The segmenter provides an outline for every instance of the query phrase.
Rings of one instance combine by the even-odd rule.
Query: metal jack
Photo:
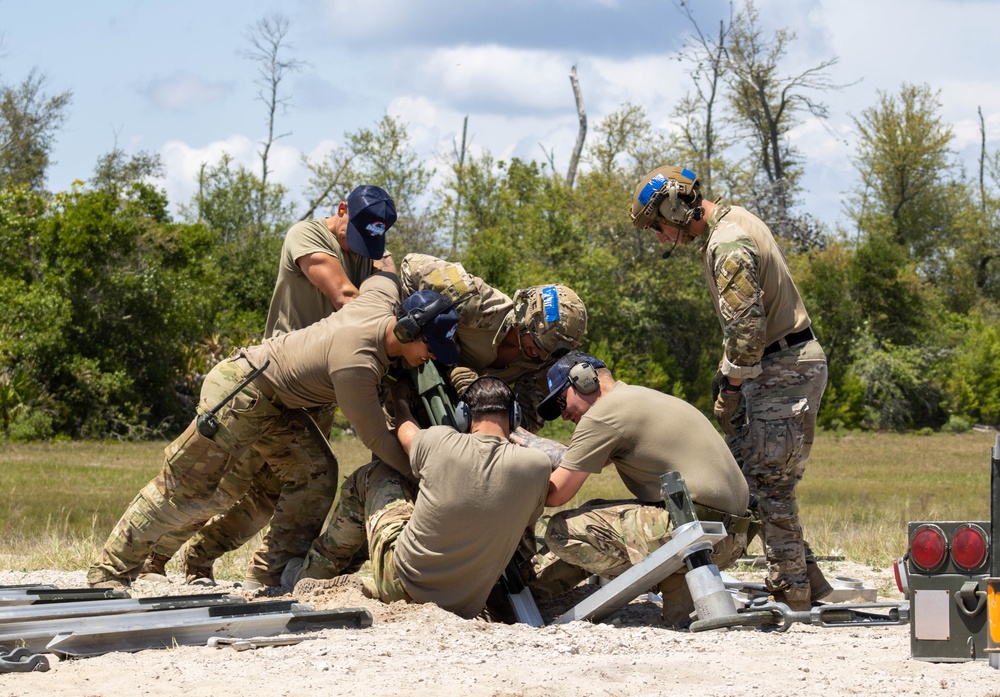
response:
[[[711,560],[712,545],[706,541],[687,547],[684,556],[684,563],[688,570],[685,578],[692,597],[698,618],[704,620],[724,616],[735,615],[737,611],[732,593],[726,589],[720,570]],[[698,520],[685,483],[677,472],[668,472],[661,476],[661,487],[666,508],[675,530]]]

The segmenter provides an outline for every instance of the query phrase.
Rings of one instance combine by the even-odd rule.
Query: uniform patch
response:
[[[384,221],[376,221],[368,224],[365,228],[371,236],[382,236],[385,234],[386,228]]]
[[[557,322],[560,318],[560,313],[557,290],[555,286],[544,286],[541,291],[546,323]]]

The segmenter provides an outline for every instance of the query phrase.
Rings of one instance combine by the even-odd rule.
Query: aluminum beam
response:
[[[6,633],[5,624],[15,622],[19,623],[51,619],[157,611],[207,606],[245,604],[246,600],[241,596],[222,594],[171,596],[41,604],[0,608],[0,633]]]
[[[579,620],[599,621],[651,588],[681,568],[687,549],[693,545],[705,542],[712,544],[728,536],[724,526],[721,522],[695,521],[683,525],[674,530],[670,541],[605,585],[565,613],[556,618],[551,624],[562,624]]]
[[[87,588],[63,590],[59,589],[47,589],[35,587],[11,590],[0,590],[0,607],[49,603],[126,598],[131,596],[124,591],[96,588]]]
[[[373,616],[366,608],[346,608],[327,611],[313,611],[309,606],[295,603],[289,612],[217,617],[175,624],[124,629],[101,629],[86,633],[78,631],[56,635],[48,645],[48,650],[60,657],[93,656],[115,651],[133,652],[153,648],[167,648],[183,645],[206,645],[212,637],[249,638],[332,628],[365,628],[371,626]],[[264,604],[251,603],[245,607]],[[183,610],[170,612],[190,612]]]

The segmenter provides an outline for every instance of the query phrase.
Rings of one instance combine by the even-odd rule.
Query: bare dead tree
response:
[[[450,256],[456,258],[457,254],[459,231],[459,224],[461,212],[463,185],[464,187],[464,163],[467,150],[467,135],[468,115],[466,115],[463,121],[463,129],[462,133],[461,146],[457,154],[458,165],[456,171],[456,177],[457,181],[456,190],[456,199],[453,218],[453,226]]]
[[[756,194],[766,216],[777,228],[776,233],[786,238],[813,237],[790,213],[799,173],[800,155],[788,141],[788,133],[802,121],[797,115],[804,110],[824,123],[828,117],[828,105],[812,96],[848,86],[832,83],[828,71],[839,62],[837,57],[822,61],[815,65],[789,74],[782,74],[782,65],[785,61],[789,46],[796,38],[795,33],[784,28],[766,34],[759,23],[758,12],[752,0],[748,0],[734,22],[727,48],[727,79],[731,108],[737,125],[744,133],[756,160],[755,165],[764,175],[757,188]]]
[[[261,183],[258,198],[256,229],[260,235],[267,206],[267,187],[270,170],[268,164],[270,149],[276,140],[288,136],[291,132],[275,135],[276,118],[280,112],[284,114],[290,103],[290,98],[281,92],[282,81],[290,74],[301,71],[307,63],[285,56],[293,47],[285,41],[290,28],[290,21],[282,15],[274,14],[262,18],[246,30],[246,38],[251,48],[241,53],[244,57],[256,63],[258,67],[256,83],[259,88],[256,98],[265,105],[267,113],[267,136],[258,152],[261,160]]]
[[[584,145],[587,128],[587,119],[583,101],[582,93],[577,75],[577,70],[574,64],[569,77],[574,93],[576,106],[580,125],[577,138],[570,160],[567,172],[567,180],[569,188],[573,188],[574,182],[579,161]]]
[[[986,154],[986,135],[984,118],[981,106],[977,106],[977,110],[980,124],[981,144],[979,160],[978,177],[981,201],[981,209],[984,214],[986,210],[985,176]]]
[[[553,172],[555,172],[555,159],[554,148],[547,150],[543,144],[539,142],[539,147],[541,148],[550,167]]]
[[[697,99],[687,96],[679,102],[676,113],[683,118],[682,133],[688,148],[698,155],[695,165],[707,196],[712,198],[714,190],[713,183],[716,160],[726,146],[716,124],[715,117],[727,68],[727,42],[733,23],[733,10],[731,2],[729,24],[720,19],[718,37],[710,38],[701,30],[688,3],[681,0],[674,5],[687,19],[694,31],[694,36],[689,40],[684,57],[692,64],[691,75]]]
[[[979,185],[981,201],[981,210],[984,215],[984,219],[989,219],[987,212],[988,208],[985,185],[985,172],[987,164],[986,135],[984,118],[981,106],[977,107],[980,124],[981,144],[979,162]],[[985,253],[978,259],[977,264],[976,287],[981,290],[985,289],[989,281],[988,271],[989,263],[999,255],[993,253]]]

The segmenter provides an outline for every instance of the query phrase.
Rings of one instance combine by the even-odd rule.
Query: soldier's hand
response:
[[[416,397],[409,375],[392,384],[392,389],[391,389],[393,401],[401,401],[407,402]]]
[[[737,436],[733,421],[739,408],[742,395],[741,387],[733,387],[720,372],[713,381],[714,415],[719,425],[726,434],[732,436]]]

